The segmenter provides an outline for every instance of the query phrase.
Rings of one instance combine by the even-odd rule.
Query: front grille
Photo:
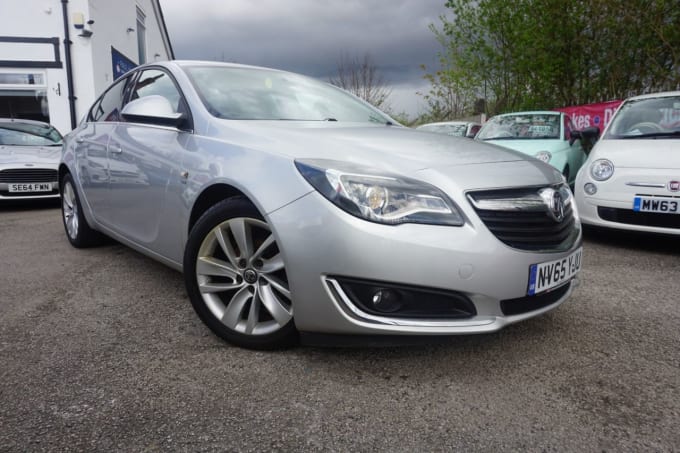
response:
[[[29,168],[31,169],[9,169],[0,171],[0,183],[28,183],[51,182],[56,182],[58,178],[58,174],[57,170],[49,169]]]
[[[645,212],[638,212],[628,209],[623,209],[603,207],[598,207],[598,214],[601,219],[609,221],[626,224],[643,226],[680,229],[680,215],[676,214],[669,214]]]
[[[499,240],[513,248],[534,251],[562,250],[570,248],[578,237],[578,230],[573,212],[572,204],[573,200],[564,206],[564,218],[558,222],[548,213],[547,206],[539,194],[541,187],[485,191],[469,193],[469,197],[477,213],[486,226]],[[559,186],[553,186],[557,190],[565,190]]]
[[[565,295],[571,286],[571,282],[570,282],[546,293],[532,296],[528,296],[512,299],[502,300],[500,304],[502,313],[507,316],[516,315],[538,310],[553,304]]]

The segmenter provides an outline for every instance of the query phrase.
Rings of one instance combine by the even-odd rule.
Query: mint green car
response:
[[[586,159],[580,132],[575,129],[569,116],[565,113],[552,111],[532,111],[511,113],[494,116],[486,122],[474,139],[483,141],[515,150],[534,157],[542,161],[550,164],[562,173],[572,188],[577,172]]]

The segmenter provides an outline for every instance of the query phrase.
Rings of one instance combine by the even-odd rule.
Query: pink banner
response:
[[[577,106],[573,106],[555,109],[556,111],[560,111],[568,114],[571,118],[577,131],[588,127],[595,126],[599,127],[602,132],[611,119],[614,113],[622,101],[616,100],[601,103],[597,103]]]

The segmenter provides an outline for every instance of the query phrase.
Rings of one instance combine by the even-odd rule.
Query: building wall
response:
[[[95,98],[95,93],[101,93],[113,80],[113,71],[111,51],[111,46],[138,65],[140,61],[138,53],[137,36],[138,31],[137,22],[137,7],[145,14],[146,36],[146,46],[147,62],[156,61],[164,61],[170,58],[164,47],[159,26],[150,0],[128,0],[124,1],[98,0],[78,0],[76,1],[89,4],[89,18],[96,21],[90,28],[93,32],[92,38],[78,38],[90,40],[93,75],[93,92],[88,94],[91,103]]]
[[[28,68],[0,68],[0,72],[7,73],[45,73],[47,97],[50,113],[50,121],[63,133],[70,131],[70,120],[63,43],[63,25],[60,1],[40,1],[0,0],[0,36],[32,38],[37,37],[48,38],[59,37],[60,58],[64,67],[60,69]],[[0,43],[0,60],[19,60],[24,61],[43,60],[47,57],[52,57],[50,46],[40,45],[29,45]]]
[[[145,14],[147,62],[170,59],[169,50],[164,41],[152,0],[69,0],[67,4],[73,70],[74,92],[76,99],[76,120],[80,121],[96,98],[114,79],[112,60],[112,47],[137,65],[139,61],[137,39],[137,7]],[[63,64],[61,69],[29,69],[0,68],[0,72],[45,72],[51,123],[63,133],[69,132],[71,128],[67,87],[62,6],[61,0],[0,0],[0,36],[59,38],[60,57]],[[38,58],[45,52],[44,47],[12,44],[8,45],[0,42],[0,60],[27,60]],[[75,15],[82,15],[85,24],[84,29],[92,33],[88,36],[79,36],[84,33],[73,26]],[[94,20],[93,24],[86,24],[90,20]]]

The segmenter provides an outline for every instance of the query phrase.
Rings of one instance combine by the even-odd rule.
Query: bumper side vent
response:
[[[466,295],[457,292],[390,283],[342,277],[329,277],[338,282],[345,294],[353,304],[363,312],[373,315],[383,317],[422,319],[464,319],[473,317],[477,314],[475,306]]]

